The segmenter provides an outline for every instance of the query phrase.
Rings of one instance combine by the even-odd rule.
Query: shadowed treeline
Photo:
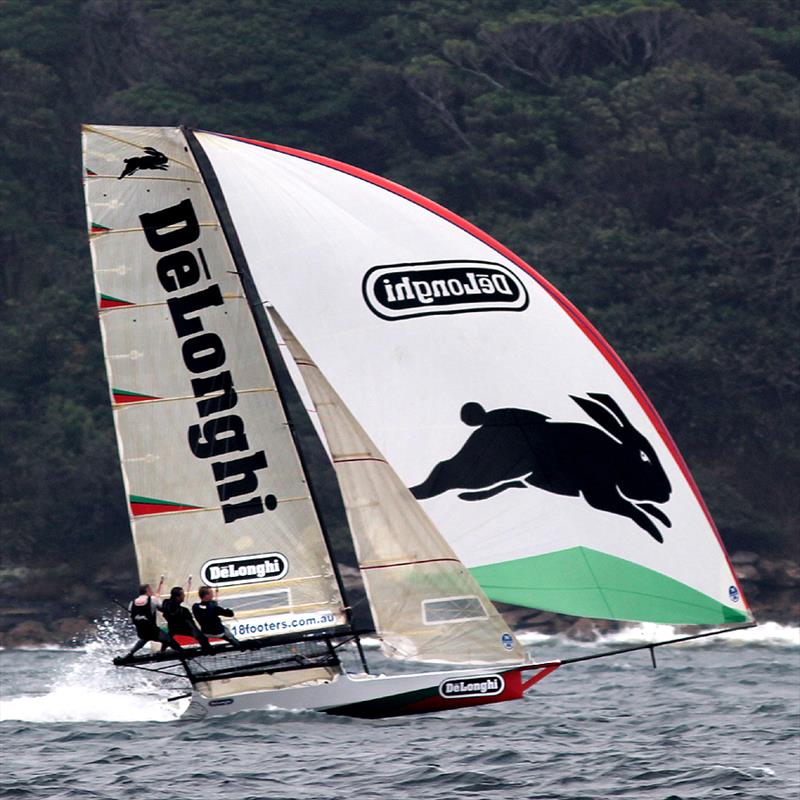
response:
[[[598,2],[484,0],[333,0],[316,3],[196,0],[1,0],[0,5],[0,199],[0,448],[0,521],[3,567],[72,564],[89,577],[112,558],[130,576],[127,518],[97,327],[81,185],[79,124],[188,125],[265,139],[329,155],[397,180],[455,210],[511,247],[570,297],[620,353],[649,393],[686,457],[730,548],[792,555],[799,508],[791,477],[797,474],[798,341],[798,83],[800,12],[791,0],[602,0]]]

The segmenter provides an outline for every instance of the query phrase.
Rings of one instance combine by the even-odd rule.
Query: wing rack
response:
[[[139,656],[114,658],[113,663],[117,666],[130,667],[177,676],[174,670],[180,667],[192,684],[252,675],[265,674],[321,667],[338,667],[340,663],[337,649],[353,640],[352,636],[335,640],[331,631],[322,634],[307,634],[301,638],[295,636],[275,637],[265,640],[257,639],[243,641],[239,647],[228,644],[214,645],[210,651],[203,652],[198,648],[186,647],[179,653],[171,650]]]

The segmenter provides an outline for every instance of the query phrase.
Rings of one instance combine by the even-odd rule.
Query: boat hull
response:
[[[550,664],[498,670],[462,670],[386,676],[340,674],[328,682],[279,689],[246,692],[226,697],[208,698],[196,690],[184,717],[193,719],[249,711],[277,709],[301,709],[361,718],[378,718],[444,711],[464,707],[521,699],[526,689],[555,669],[558,664]],[[524,677],[523,672],[534,672],[531,677]]]

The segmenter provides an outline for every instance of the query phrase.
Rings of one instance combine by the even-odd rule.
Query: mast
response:
[[[217,213],[247,300],[250,306],[267,361],[271,370],[316,510],[340,591],[345,601],[352,630],[355,635],[374,633],[375,625],[360,571],[343,501],[334,469],[327,456],[281,355],[262,300],[240,242],[218,179],[209,159],[191,129],[181,126]],[[366,670],[366,664],[361,646],[357,641],[360,656]]]

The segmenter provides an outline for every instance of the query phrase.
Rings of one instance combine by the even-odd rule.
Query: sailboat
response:
[[[83,147],[87,218],[105,361],[139,574],[143,583],[211,587],[235,614],[231,629],[242,645],[215,642],[211,653],[195,648],[133,657],[128,666],[184,674],[190,684],[188,715],[200,716],[277,707],[370,717],[418,713],[512,700],[571,659],[538,663],[531,659],[494,604],[503,603],[582,617],[712,626],[711,634],[754,622],[716,528],[684,461],[657,413],[627,368],[582,314],[531,266],[465,219],[404,187],[340,161],[279,145],[187,128],[83,126]],[[362,642],[377,638],[384,655],[407,663],[397,674],[372,675]]]

